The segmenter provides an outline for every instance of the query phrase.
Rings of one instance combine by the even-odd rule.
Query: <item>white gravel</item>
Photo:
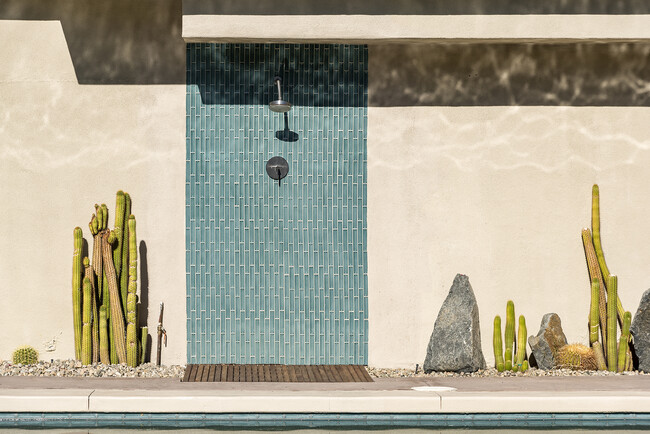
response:
[[[131,368],[124,364],[112,365],[97,364],[84,366],[79,361],[71,360],[55,360],[51,362],[42,361],[36,364],[26,365],[16,364],[6,361],[0,362],[0,376],[67,377],[101,377],[124,378],[182,378],[185,371],[185,365],[157,366],[151,363],[146,363],[135,368]],[[370,377],[378,378],[435,377],[517,377],[564,376],[597,376],[650,375],[648,373],[633,371],[621,373],[615,373],[607,371],[582,371],[566,369],[542,370],[532,368],[523,373],[510,371],[499,373],[494,367],[472,373],[434,372],[427,374],[420,368],[416,375],[414,369],[394,369],[367,367]]]
[[[97,364],[84,366],[80,361],[71,360],[55,360],[51,362],[40,361],[39,363],[26,365],[17,364],[13,364],[7,361],[0,362],[0,376],[24,376],[47,377],[102,377],[125,378],[182,378],[186,367],[182,365],[160,366],[150,363],[143,364],[135,368],[129,367],[125,364],[111,365]]]
[[[618,373],[606,371],[583,371],[567,369],[539,370],[541,369],[531,368],[523,373],[519,372],[505,371],[500,373],[494,368],[490,368],[471,373],[439,372],[424,373],[420,367],[416,375],[414,369],[390,369],[369,367],[368,371],[371,377],[378,378],[389,378],[420,377],[424,378],[431,377],[531,377],[552,376],[556,377],[560,376],[610,376],[633,375],[650,375],[639,371],[631,371],[622,373]]]

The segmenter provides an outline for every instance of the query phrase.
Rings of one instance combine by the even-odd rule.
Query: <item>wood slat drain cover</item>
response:
[[[328,382],[369,382],[373,381],[364,366],[360,365],[289,365],[267,364],[188,364],[182,382]]]

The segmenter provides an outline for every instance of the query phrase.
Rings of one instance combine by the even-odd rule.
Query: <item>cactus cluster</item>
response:
[[[39,355],[36,349],[30,346],[21,346],[14,351],[12,355],[12,364],[22,364],[24,365],[37,363]]]
[[[493,344],[495,359],[495,366],[498,372],[508,371],[523,372],[528,369],[528,364],[526,348],[527,336],[527,330],[524,316],[520,314],[519,321],[519,326],[517,332],[517,341],[513,350],[513,344],[515,344],[515,311],[513,301],[509,300],[506,307],[506,319],[505,334],[504,338],[505,342],[505,359],[504,356],[504,349],[502,344],[501,325],[501,319],[498,314],[494,320]]]
[[[617,276],[611,274],[606,264],[601,243],[600,230],[600,211],[599,188],[597,184],[592,187],[592,213],[591,230],[585,227],[582,231],[582,237],[591,288],[591,300],[589,320],[589,337],[595,360],[595,365],[598,369],[621,372],[634,369],[631,352],[629,348],[630,336],[629,330],[631,319],[631,314],[623,309],[618,292],[618,281]],[[620,339],[617,339],[619,325],[621,330]]]
[[[92,216],[89,225],[93,240],[92,261],[88,258],[82,258],[83,232],[79,227],[74,229],[73,273],[72,284],[73,315],[76,359],[84,364],[99,363],[107,364],[124,363],[134,367],[145,361],[148,340],[147,327],[140,328],[138,323],[137,268],[137,244],[135,218],[131,213],[131,199],[128,194],[118,190],[116,200],[115,224],[113,230],[108,229],[108,208],[105,204],[99,205],[95,204],[95,212]]]

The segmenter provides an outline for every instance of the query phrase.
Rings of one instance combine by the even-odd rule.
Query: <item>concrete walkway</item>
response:
[[[0,413],[194,413],[212,414],[229,413],[266,413],[409,414],[603,413],[650,413],[650,376],[622,376],[611,377],[522,377],[500,378],[429,378],[377,379],[372,383],[182,383],[177,379],[123,379],[0,377]],[[414,388],[431,387],[433,390],[414,390]]]

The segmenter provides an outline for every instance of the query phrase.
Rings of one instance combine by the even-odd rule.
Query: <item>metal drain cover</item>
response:
[[[419,386],[415,387],[410,388],[415,391],[428,392],[439,392],[456,391],[457,389],[452,387],[436,386]]]

